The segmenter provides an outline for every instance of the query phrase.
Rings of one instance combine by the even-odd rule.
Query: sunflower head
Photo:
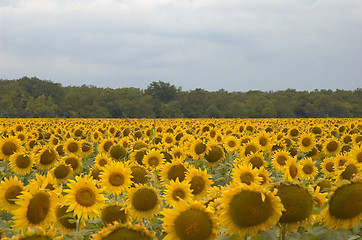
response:
[[[259,185],[253,183],[249,185],[238,183],[235,182],[227,187],[222,195],[220,209],[220,221],[221,227],[226,227],[226,233],[231,233],[231,235],[235,235],[239,232],[241,239],[247,234],[252,237],[256,236],[259,230],[265,230],[275,225],[282,214],[282,210],[284,209],[279,197],[275,196],[275,192],[271,192]]]
[[[159,196],[158,190],[151,186],[143,185],[135,185],[135,187],[129,189],[126,199],[127,208],[131,216],[136,219],[143,219],[141,218],[149,219],[153,218],[155,214],[159,212],[161,207],[162,202]]]
[[[105,227],[99,232],[95,234],[92,235],[92,239],[97,240],[115,240],[119,239],[140,240],[150,240],[154,239],[154,234],[151,234],[144,226],[138,225],[133,225],[129,222],[128,221],[125,225],[119,222],[115,222],[112,224],[110,224]]]
[[[328,206],[321,212],[323,222],[328,226],[335,229],[343,228],[348,229],[361,224],[361,213],[362,191],[362,183],[361,178],[357,178],[345,185],[340,185],[334,189],[330,197]]]
[[[215,229],[217,225],[216,222],[216,217],[211,211],[207,209],[199,202],[187,203],[183,200],[180,205],[174,209],[166,209],[161,213],[164,215],[163,224],[164,231],[168,234],[164,239],[166,240],[179,239],[189,239],[208,240],[216,238],[217,233]]]
[[[277,194],[280,198],[285,210],[279,220],[279,222],[282,226],[282,233],[284,234],[293,230],[297,231],[300,225],[306,228],[311,224],[312,219],[313,202],[313,198],[310,192],[299,184],[288,184],[281,182],[277,187]]]

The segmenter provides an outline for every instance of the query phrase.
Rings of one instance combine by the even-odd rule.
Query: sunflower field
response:
[[[54,119],[9,119],[0,119],[0,239],[24,240],[29,239],[85,239],[104,240],[127,239],[203,240],[214,239],[226,240],[233,239],[290,239],[318,240],[329,239],[362,239],[362,122],[360,118],[290,119]]]

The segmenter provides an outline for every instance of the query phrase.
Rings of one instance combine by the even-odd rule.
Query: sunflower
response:
[[[298,163],[296,157],[292,157],[290,158],[289,158],[284,169],[283,170],[283,175],[284,179],[292,182],[294,181],[298,181],[299,177],[300,178],[302,171],[302,167],[299,161]]]
[[[86,156],[90,155],[93,151],[94,150],[93,143],[85,140],[81,140],[80,142],[81,150],[81,154],[82,156]]]
[[[101,191],[109,194],[116,195],[114,196],[119,195],[127,191],[127,190],[131,185],[132,184],[131,177],[131,172],[132,172],[128,165],[122,162],[111,161],[110,163],[106,165],[103,169],[103,171],[100,175],[100,185],[102,186]]]
[[[296,138],[299,137],[300,133],[301,134],[298,126],[294,126],[290,128],[288,132],[288,137],[292,138]]]
[[[298,139],[298,143],[299,149],[303,152],[308,152],[312,150],[315,146],[316,145],[314,136],[310,134],[302,134]]]
[[[100,175],[103,170],[103,167],[102,167],[95,165],[89,169],[89,174],[92,178],[98,182],[100,179]]]
[[[75,155],[71,154],[72,155],[62,157],[61,160],[63,162],[67,164],[70,164],[72,168],[74,173],[78,172],[82,167],[83,166],[82,159],[79,157]]]
[[[228,152],[235,152],[237,150],[240,145],[239,140],[238,138],[232,135],[229,135],[224,138],[223,143],[224,149]]]
[[[259,152],[260,148],[260,145],[255,140],[251,140],[244,144],[242,146],[240,150],[240,156],[242,157],[246,157],[250,154],[254,153]]]
[[[65,197],[65,205],[69,206],[67,211],[74,211],[74,213],[78,218],[82,218],[85,220],[92,219],[96,219],[100,214],[100,210],[104,203],[107,199],[101,194],[99,189],[96,186],[96,182],[89,176],[84,176],[84,178],[76,175],[75,180],[69,180],[67,186],[70,188],[63,191],[68,194]]]
[[[93,142],[97,143],[101,141],[102,139],[102,133],[100,131],[96,130],[90,134],[90,140]]]
[[[134,142],[133,145],[133,151],[141,150],[142,149],[146,149],[148,148],[148,144],[141,140],[138,140]]]
[[[58,183],[63,183],[67,181],[73,174],[73,170],[71,165],[64,162],[59,162],[50,170],[50,174],[55,178]]]
[[[126,157],[128,153],[126,148],[122,145],[117,144],[113,144],[109,149],[108,154],[113,160],[117,160],[118,161],[125,158]]]
[[[253,167],[251,164],[246,165],[242,164],[239,164],[233,167],[231,174],[233,180],[237,182],[242,183],[249,185],[252,183],[260,184],[262,180],[262,178],[258,176],[258,169]]]
[[[327,156],[331,156],[339,153],[339,152],[341,148],[341,144],[337,138],[333,137],[325,140],[323,146],[323,151]]]
[[[164,217],[163,220],[163,229],[167,234],[164,238],[164,240],[182,240],[186,239],[209,240],[213,239],[217,236],[217,232],[215,229],[217,226],[217,219],[215,215],[201,203],[199,202],[188,203],[184,201],[182,201],[176,208],[172,209],[164,209],[162,213]]]
[[[64,144],[63,143],[63,147],[65,154],[69,155],[74,154],[72,155],[80,156],[82,153],[82,148],[80,142],[77,140],[72,138],[68,138]]]
[[[69,212],[68,209],[69,206],[63,204],[65,198],[61,196],[55,209],[55,213],[56,217],[55,224],[60,231],[64,234],[76,231],[77,229],[77,225],[75,221],[79,219],[78,218],[74,216],[74,211]],[[82,229],[85,227],[85,223],[83,220],[80,229]]]
[[[189,148],[189,153],[192,158],[196,160],[203,158],[205,154],[207,154],[210,149],[208,145],[201,139],[196,139],[191,142]]]
[[[60,142],[59,138],[57,136],[53,135],[52,135],[49,140],[49,144],[53,146],[53,147],[59,144]]]
[[[15,176],[8,179],[6,178],[3,179],[0,184],[0,210],[4,210],[10,213],[11,212],[19,207],[16,203],[15,201],[19,196],[23,190],[24,188],[23,183]]]
[[[162,168],[165,158],[163,154],[160,150],[156,149],[152,149],[147,152],[143,159],[143,162],[148,168],[153,169],[158,169]]]
[[[131,170],[131,174],[132,186],[135,184],[145,184],[149,182],[150,180],[150,176],[149,178],[150,173],[147,169],[147,168],[137,163],[132,163],[129,167]]]
[[[131,162],[141,164],[139,165],[144,165],[143,161],[144,157],[147,153],[147,149],[145,148],[138,150],[132,152],[129,157],[130,157]]]
[[[223,161],[225,158],[225,154],[224,150],[220,144],[215,142],[211,143],[208,143],[210,150],[207,154],[204,155],[204,157],[210,167],[215,167],[218,163]]]
[[[52,191],[56,193],[58,195],[61,193],[62,189],[58,187],[57,182],[57,180],[51,174],[43,175],[36,173],[34,179],[31,179],[29,183],[37,185],[38,187],[39,188]]]
[[[172,180],[176,181],[177,178],[181,183],[185,178],[187,170],[188,164],[181,158],[174,158],[171,163],[168,163],[164,164],[161,170],[160,174],[161,180],[166,181]]]
[[[272,146],[273,139],[271,134],[264,131],[262,131],[255,135],[256,142],[257,141],[259,143],[261,150],[261,151],[265,152],[269,152],[271,150]]]
[[[17,152],[21,152],[23,151],[23,147],[21,145],[21,141],[16,137],[10,137],[6,138],[0,139],[0,159],[7,160],[15,153]]]
[[[291,157],[289,152],[285,150],[278,150],[271,156],[273,168],[274,168],[276,172],[282,172],[285,167],[287,162]]]
[[[315,165],[315,162],[312,161],[312,158],[308,157],[307,157],[305,158],[304,158],[300,161],[299,162],[301,166],[301,173],[300,177],[301,179],[312,180],[316,177],[318,173],[318,169]]]
[[[184,150],[181,146],[173,146],[170,151],[174,159],[175,158],[186,158],[186,154]]]
[[[244,161],[245,163],[245,165],[251,164],[253,168],[258,168],[258,169],[262,167],[267,167],[268,165],[268,164],[264,159],[264,155],[260,152],[255,152],[257,153],[252,153],[247,156]]]
[[[128,222],[128,216],[125,209],[118,203],[114,201],[111,201],[104,205],[101,212],[101,219],[104,225],[107,225],[113,223],[114,221],[124,223]]]
[[[43,146],[35,156],[36,167],[39,169],[43,170],[47,170],[51,168],[56,164],[59,159],[59,155],[57,151],[50,145],[45,145],[47,146]]]
[[[357,134],[353,134],[352,137],[352,141],[353,145],[357,145],[362,143],[362,134],[360,133],[355,133]]]
[[[52,225],[55,219],[55,208],[57,201],[57,195],[54,191],[50,191],[43,188],[39,188],[39,184],[32,182],[27,185],[18,197],[19,200],[15,203],[20,206],[13,212],[14,216],[13,217],[14,222],[13,227],[18,230],[22,229],[26,229],[26,227],[30,227],[39,226],[45,228]]]
[[[143,219],[143,218],[148,220],[153,218],[155,214],[157,214],[161,210],[162,201],[159,196],[158,190],[152,186],[135,184],[135,187],[130,188],[126,197],[126,201],[127,209],[130,214],[134,219],[139,220]]]
[[[335,175],[336,166],[338,166],[335,163],[335,158],[333,157],[326,157],[328,158],[324,158],[320,165],[321,171],[324,175],[330,177],[334,177]]]
[[[109,240],[126,239],[133,240],[131,239],[140,240],[153,240],[154,238],[154,234],[152,234],[143,226],[136,224],[138,225],[133,225],[132,223],[128,222],[124,224],[118,222],[114,222],[114,224],[110,224],[103,228],[102,229],[101,231],[97,233],[92,235],[92,239],[95,240]]]
[[[276,191],[272,192],[261,186],[253,183],[249,185],[234,182],[230,185],[227,188],[223,193],[221,200],[219,219],[221,227],[226,228],[225,233],[233,235],[240,234],[240,238],[244,238],[247,234],[252,238],[256,236],[258,232],[266,230],[276,225],[282,214],[283,206],[279,197],[276,196]]]
[[[167,148],[172,147],[176,142],[174,134],[170,133],[164,133],[162,139],[162,143],[166,149]]]
[[[349,181],[357,175],[361,173],[361,167],[362,167],[357,161],[349,160],[336,170],[334,178],[335,178],[336,182],[337,183],[341,182],[339,181],[348,180]]]
[[[11,156],[9,159],[9,165],[13,173],[14,172],[23,175],[29,174],[32,168],[34,163],[33,159],[29,154],[17,152],[12,155]]]
[[[272,180],[271,181],[270,175],[271,177],[271,174],[268,170],[263,167],[262,167],[258,169],[258,175],[261,179],[260,185],[264,186],[268,186]]]
[[[281,225],[281,236],[292,231],[297,231],[300,226],[302,226],[306,229],[311,225],[313,218],[312,214],[313,208],[313,195],[306,189],[302,186],[298,184],[289,184],[281,182],[276,188],[278,191],[276,195],[280,198],[285,210],[279,220],[279,222]]]
[[[186,182],[191,184],[191,189],[196,199],[200,199],[207,194],[208,189],[209,189],[213,182],[212,180],[212,176],[208,174],[206,168],[203,172],[201,169],[195,169],[197,168],[191,166],[188,170],[185,179]]]
[[[181,183],[177,177],[176,181],[172,180],[170,180],[169,184],[165,185],[166,189],[164,193],[165,202],[174,207],[179,204],[181,200],[183,200],[187,202],[191,202],[193,198],[192,191],[190,188],[191,185],[185,181],[182,182]]]
[[[361,209],[362,199],[362,183],[361,178],[355,178],[347,184],[341,184],[336,187],[331,194],[329,199],[329,203],[325,209],[321,213],[321,218],[325,225],[331,228],[336,229],[349,229],[355,226],[360,226],[362,219]]]
[[[318,186],[316,186],[313,196],[314,202],[316,204],[314,204],[316,208],[321,208],[323,205],[327,200],[326,198],[328,193],[326,192],[321,192],[321,188]]]
[[[362,164],[362,145],[356,146],[354,146],[351,150],[349,154],[349,157],[353,160],[357,161],[360,164]]]
[[[10,239],[9,237],[9,240],[32,240],[37,239],[54,240],[58,240],[62,239],[62,236],[56,236],[57,230],[56,228],[51,227],[45,231],[45,229],[40,227],[34,227],[32,228],[28,227],[23,233],[16,235],[15,235]]]
[[[113,160],[105,154],[97,154],[97,155],[94,160],[95,162],[95,166],[103,167],[107,164]]]

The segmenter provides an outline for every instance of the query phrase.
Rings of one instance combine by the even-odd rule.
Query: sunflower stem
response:
[[[76,240],[81,239],[80,236],[79,232],[80,232],[81,221],[82,217],[81,216],[78,220],[77,218],[76,225],[76,231],[77,235],[76,236]]]

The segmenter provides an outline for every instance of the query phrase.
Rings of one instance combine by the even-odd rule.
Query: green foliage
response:
[[[0,117],[79,117],[94,118],[98,117],[107,118],[120,118],[124,117],[135,118],[198,118],[202,117],[251,118],[269,117],[273,118],[316,117],[362,117],[362,89],[359,88],[353,91],[341,90],[315,90],[310,92],[291,89],[272,92],[253,91],[243,92],[228,92],[223,89],[214,92],[210,92],[199,88],[188,91],[182,91],[180,87],[161,81],[153,82],[144,90],[133,88],[106,89],[83,85],[79,87],[71,86],[64,87],[60,84],[45,80],[41,80],[35,77],[31,78],[25,77],[15,80],[0,80]]]

